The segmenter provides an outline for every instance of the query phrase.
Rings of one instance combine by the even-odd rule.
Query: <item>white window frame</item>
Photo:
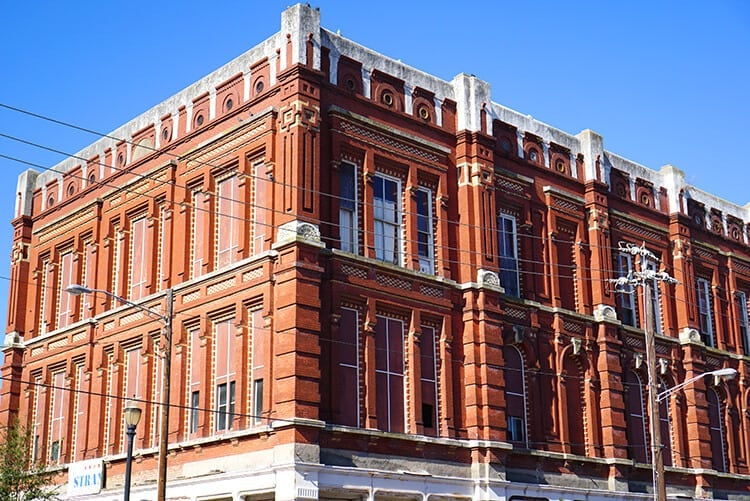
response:
[[[232,429],[236,412],[236,384],[234,380],[230,380],[216,385],[216,424],[215,429],[217,432],[222,431],[228,431]],[[224,399],[221,398],[221,389],[224,388]]]
[[[387,432],[393,430],[396,419],[400,419],[405,432],[407,431],[407,411],[406,394],[408,382],[406,371],[406,352],[402,353],[402,365],[397,373],[398,368],[392,368],[390,365],[390,357],[386,356],[386,369],[375,369],[376,374],[384,374],[389,384],[386,386],[385,391],[387,395],[386,399],[388,404],[387,417]],[[401,345],[393,348],[390,344],[390,332],[386,332],[385,339],[386,346],[385,349],[388,353],[396,348],[406,349],[405,343],[403,339],[405,324],[402,320],[384,316],[377,315],[378,321],[388,322],[390,320],[394,320],[401,324],[400,330],[402,335],[401,340]],[[402,393],[399,395],[392,395],[390,385],[391,378],[398,378],[399,376],[402,380]],[[394,416],[391,406],[392,400],[397,398],[401,399],[404,412],[403,416]],[[384,391],[380,389],[377,391]]]
[[[706,345],[712,347],[716,347],[715,340],[711,296],[712,290],[710,280],[700,277],[696,279],[697,301],[701,336]]]
[[[529,447],[528,434],[528,414],[527,407],[528,405],[526,387],[526,379],[524,358],[522,353],[517,347],[513,346],[513,348],[518,353],[521,364],[520,364],[522,388],[522,392],[518,393],[506,390],[507,394],[510,395],[520,396],[522,398],[523,406],[523,418],[519,418],[518,416],[507,416],[507,422],[508,429],[509,433],[511,429],[511,422],[512,418],[520,419],[521,423],[521,430],[522,436],[521,440],[513,440],[509,434],[508,441],[523,442],[527,448]]]
[[[709,426],[710,430],[717,430],[721,438],[720,442],[722,463],[723,472],[728,472],[726,444],[727,439],[725,431],[726,422],[725,421],[722,403],[719,393],[713,388],[707,388],[707,392],[713,392],[716,398],[716,411],[718,418],[718,428],[712,427],[709,421]],[[716,444],[712,444],[712,447],[716,447]]]
[[[339,195],[339,230],[340,246],[341,250],[357,254],[359,249],[358,242],[358,205],[357,166],[349,162],[342,162],[339,168],[339,180],[340,184]],[[351,168],[352,180],[351,191],[353,195],[353,199],[343,197],[343,171]],[[351,203],[351,207],[347,206]]]
[[[646,407],[644,404],[644,390],[645,386],[641,376],[637,371],[633,371],[637,382],[637,388],[640,414],[633,414],[629,408],[630,415],[639,417],[642,424],[643,443],[646,450],[645,457],[647,461],[651,462],[651,448],[649,447],[648,422],[649,421]],[[633,390],[632,386],[629,391]]]
[[[241,195],[240,180],[237,173],[233,171],[229,174],[215,181],[217,194],[215,204],[216,208],[215,221],[216,247],[215,268],[219,269],[229,266],[238,260],[239,239],[237,239],[238,234],[242,229],[241,201],[233,198],[235,185],[239,196]],[[235,215],[235,211],[240,212],[239,216]],[[227,226],[223,225],[227,220]],[[224,233],[221,228],[225,228]]]
[[[361,423],[360,408],[361,394],[359,384],[356,384],[356,403],[357,401],[356,410],[356,420],[357,424]],[[360,374],[359,355],[356,357],[356,361],[355,365],[339,362],[340,367],[354,368],[358,382]],[[354,308],[342,307],[342,309],[353,312],[355,316],[355,325],[359,326],[359,311]],[[356,336],[355,344],[356,343],[355,349],[357,354],[360,353],[359,336]]]
[[[62,329],[72,324],[75,311],[73,307],[74,301],[72,295],[60,291],[65,291],[68,286],[74,283],[75,265],[75,254],[71,247],[60,253],[58,272],[59,270],[58,280],[57,309],[54,329]]]
[[[148,278],[147,273],[148,267],[145,262],[134,262],[134,257],[136,253],[136,225],[143,225],[140,246],[141,255],[144,258],[150,254],[148,248],[148,222],[146,214],[141,214],[131,220],[130,224],[128,270],[130,277],[128,291],[128,298],[132,300],[137,300],[146,296],[146,286],[148,282]],[[134,294],[136,290],[141,290],[143,294],[138,297]]]
[[[748,311],[747,294],[743,291],[737,291],[735,296],[737,307],[737,312],[739,327],[739,332],[742,339],[741,339],[744,355],[750,355],[750,321],[748,317]]]
[[[515,216],[505,213],[500,213],[497,218],[498,230],[498,262],[501,281],[501,285],[505,290],[505,294],[516,297],[520,297],[520,278],[518,254],[517,225],[517,220]],[[511,228],[510,234],[505,228],[505,222],[510,222]],[[507,268],[511,264],[514,268]],[[506,235],[510,235],[510,241]]]
[[[616,292],[617,302],[622,314],[621,322],[626,325],[637,327],[637,312],[635,304],[635,300],[634,285],[626,284]],[[617,272],[619,277],[626,276],[633,270],[633,256],[628,253],[622,252],[617,254]],[[628,322],[626,318],[625,312],[630,312],[630,321]]]
[[[403,252],[401,248],[402,242],[401,202],[402,192],[400,179],[379,173],[374,176],[374,183],[383,183],[383,193],[385,194],[386,183],[395,183],[395,200],[391,201],[373,196],[373,207],[375,259],[401,266],[403,265]],[[392,251],[387,251],[387,244],[392,240]],[[393,203],[391,208],[385,205]],[[393,215],[389,220],[388,215]]]
[[[417,189],[417,240],[416,244],[419,263],[420,272],[434,274],[434,257],[433,218],[432,191],[426,188],[421,187]],[[419,198],[421,193],[426,196],[426,214],[420,213]],[[427,225],[427,231],[420,229],[420,223],[422,219],[426,219]],[[427,254],[423,255],[422,250],[423,238],[427,240],[425,242],[427,249]]]

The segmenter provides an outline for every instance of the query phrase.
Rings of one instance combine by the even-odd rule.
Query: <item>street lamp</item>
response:
[[[169,416],[172,344],[174,292],[172,288],[166,289],[166,314],[131,301],[106,290],[90,288],[79,284],[70,284],[65,290],[69,293],[75,295],[101,293],[123,303],[143,311],[152,316],[158,317],[164,324],[163,334],[164,342],[163,389],[161,403],[161,414],[157,487],[157,501],[166,501],[167,459],[169,427]]]
[[[655,419],[652,418],[652,438],[655,436],[660,438],[654,445],[654,449],[658,453],[659,460],[653,459],[652,465],[656,487],[654,493],[655,497],[658,501],[662,501],[662,495],[666,496],[666,485],[664,479],[664,469],[663,458],[661,458],[661,450],[662,446],[660,436],[654,433],[653,426],[660,426],[659,409],[658,405],[654,406],[656,411]],[[702,373],[686,380],[674,386],[656,394],[655,399],[657,403],[662,402],[675,392],[704,377],[710,375],[719,378],[730,380],[737,376],[738,371],[733,368],[724,368]]]
[[[125,477],[124,496],[124,501],[130,501],[131,470],[132,464],[133,442],[135,434],[135,430],[140,420],[142,411],[135,402],[129,401],[124,410],[124,418],[126,426],[127,426],[126,433],[128,440]]]
[[[664,400],[674,392],[692,383],[705,376],[709,375],[728,380],[734,379],[739,372],[733,368],[723,368],[697,375],[679,384],[660,392],[657,396],[657,401],[660,402]]]

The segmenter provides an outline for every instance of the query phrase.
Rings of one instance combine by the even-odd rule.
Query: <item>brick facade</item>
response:
[[[20,419],[36,437],[31,455],[59,470],[61,483],[67,482],[68,464],[102,457],[107,473],[102,497],[115,497],[123,485],[125,440],[122,412],[127,399],[137,399],[144,412],[136,432],[133,494],[154,499],[163,365],[160,319],[102,293],[74,297],[63,290],[72,283],[103,290],[163,313],[168,290],[174,292],[168,498],[299,499],[640,499],[651,489],[644,332],[645,309],[656,312],[656,351],[662,389],[718,368],[736,368],[736,380],[700,379],[664,401],[661,412],[668,493],[688,496],[750,498],[750,325],[750,212],[688,185],[682,172],[669,165],[653,171],[605,150],[602,137],[589,130],[572,136],[492,102],[488,83],[462,73],[447,83],[320,28],[320,12],[299,4],[283,12],[281,32],[47,172],[23,172],[18,184],[0,420]],[[645,244],[660,260],[645,265],[670,272],[681,284],[660,287],[646,306],[639,291],[621,293],[608,281],[642,265],[619,248],[625,243]]]

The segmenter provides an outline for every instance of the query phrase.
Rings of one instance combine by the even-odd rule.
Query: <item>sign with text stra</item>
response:
[[[68,496],[95,494],[99,493],[103,487],[104,479],[104,473],[103,462],[100,458],[68,464]]]

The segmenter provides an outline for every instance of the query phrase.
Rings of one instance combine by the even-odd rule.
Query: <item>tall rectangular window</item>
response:
[[[65,462],[63,446],[64,446],[66,423],[65,415],[68,409],[68,392],[65,386],[65,373],[61,371],[52,375],[53,390],[51,405],[51,425],[49,437],[49,464],[60,464]]]
[[[39,461],[41,457],[41,437],[43,433],[43,421],[45,412],[42,408],[42,402],[45,401],[47,389],[42,383],[42,378],[38,376],[34,378],[34,390],[33,415],[33,428],[32,433],[33,437],[32,452],[32,461],[35,462]]]
[[[400,213],[398,205],[400,198],[400,181],[385,177],[381,175],[376,175],[373,182],[374,192],[374,213],[375,251],[376,259],[389,263],[401,264],[400,239],[401,228],[400,223]]]
[[[618,286],[616,293],[618,311],[622,324],[636,327],[635,290],[633,285]],[[617,274],[616,278],[628,276],[632,269],[632,255],[627,253],[619,253],[616,258],[616,270]]]
[[[750,355],[750,323],[748,317],[748,309],[747,294],[742,291],[738,291],[735,295],[737,310],[739,333],[741,340],[744,355]]]
[[[74,434],[72,442],[73,449],[71,453],[72,462],[83,458],[82,452],[85,451],[87,432],[86,428],[87,424],[87,413],[89,394],[84,389],[85,369],[83,365],[76,365],[76,374],[74,400],[74,421],[73,430]]]
[[[432,199],[432,195],[431,191],[423,188],[419,188],[416,193],[417,225],[417,247],[419,260],[420,272],[434,274],[434,255],[433,232]]]
[[[125,349],[125,371],[122,406],[124,408],[126,402],[131,399],[137,402],[144,400],[141,390],[142,371],[141,370],[142,365],[141,362],[142,351],[140,346]],[[121,438],[120,452],[125,452],[126,448],[127,438],[125,432],[127,428],[124,423],[124,413],[122,418],[122,426],[123,434]]]
[[[157,264],[158,268],[155,274],[156,278],[156,283],[155,290],[160,291],[164,289],[164,279],[169,277],[170,270],[169,261],[171,257],[168,246],[170,230],[167,226],[170,219],[170,211],[166,208],[166,203],[162,201],[159,205],[158,249],[157,250],[158,255]]]
[[[240,237],[244,223],[240,189],[240,182],[239,177],[235,174],[217,182],[216,222],[216,242],[217,250],[216,255],[218,269],[236,262],[239,258]]]
[[[190,434],[195,434],[198,430],[199,416],[200,394],[201,393],[197,390],[190,393],[189,422],[188,428]]]
[[[214,385],[216,390],[215,415],[215,431],[232,430],[235,416],[234,406],[235,400],[235,362],[236,356],[235,352],[234,317],[214,322],[215,359],[214,376]]]
[[[262,423],[263,403],[264,379],[257,379],[253,381],[253,390],[252,413],[254,418],[253,422],[257,425]]]
[[[107,370],[104,408],[104,421],[103,444],[102,449],[105,455],[112,453],[112,449],[110,441],[114,427],[112,419],[116,419],[113,409],[113,402],[118,400],[112,397],[114,369],[114,354],[111,352],[107,352],[106,355],[107,360],[106,364]]]
[[[74,306],[74,297],[70,294],[64,291],[70,285],[74,283],[74,254],[71,248],[60,255],[60,264],[58,282],[58,306],[57,323],[56,328],[63,328],[73,323],[74,315],[73,304]]]
[[[506,294],[516,297],[520,297],[519,271],[518,260],[517,238],[516,217],[506,214],[500,214],[498,218],[499,258],[501,284],[504,289]]]
[[[123,233],[118,222],[113,224],[112,260],[111,279],[111,285],[110,290],[117,294],[121,295],[125,293],[119,289],[122,282],[121,278],[124,268],[122,265],[122,241]],[[110,307],[115,307],[117,302],[114,298],[110,297],[109,300]]]
[[[253,199],[252,210],[253,214],[252,221],[253,228],[252,235],[252,242],[253,254],[257,254],[266,250],[265,246],[266,234],[270,233],[270,226],[272,223],[269,207],[267,191],[271,185],[266,173],[265,163],[259,162],[252,166],[254,183],[253,184]]]
[[[251,361],[250,374],[248,380],[253,382],[249,398],[250,406],[249,411],[251,415],[251,421],[253,425],[260,425],[263,421],[264,404],[263,400],[264,396],[263,392],[266,373],[266,369],[265,360],[268,352],[269,336],[268,330],[264,325],[262,312],[262,308],[254,308],[249,312],[251,341]]]
[[[706,401],[708,409],[709,419],[709,432],[711,440],[712,464],[713,468],[720,472],[727,472],[727,445],[725,431],[724,410],[722,402],[714,388],[708,388],[706,391]]]
[[[428,435],[437,435],[438,425],[438,409],[437,400],[438,392],[437,381],[436,330],[433,326],[422,325],[421,330],[422,330],[420,346],[421,348],[421,358],[420,362],[421,372],[420,376],[422,401],[422,421],[424,433]]]
[[[339,170],[340,197],[339,200],[339,231],[341,250],[353,253],[358,253],[358,226],[357,203],[356,174],[356,166],[345,162],[340,165]]]
[[[336,423],[351,426],[359,426],[359,404],[360,400],[359,389],[359,315],[357,310],[352,308],[342,308],[339,324],[339,342],[333,344],[333,350],[337,354],[338,372],[336,379],[338,385],[334,394],[335,405]]]
[[[514,345],[506,345],[503,351],[505,368],[504,372],[507,431],[507,441],[527,445],[526,434],[526,391],[525,368],[523,358],[519,350]]]
[[[53,267],[48,257],[42,261],[41,268],[41,275],[39,285],[39,309],[40,313],[39,322],[39,335],[43,335],[52,330],[48,324],[50,316],[53,295],[52,292],[54,282]]]
[[[91,240],[87,239],[84,243],[83,261],[82,271],[81,284],[88,286],[93,287],[96,282],[96,244]],[[79,310],[79,318],[83,319],[87,317],[88,306],[91,302],[89,295],[80,295]]]
[[[151,382],[152,386],[153,404],[150,405],[151,411],[151,446],[156,448],[159,444],[159,438],[161,431],[161,425],[162,409],[161,405],[164,387],[164,359],[159,350],[153,360]],[[152,336],[152,341],[154,346],[159,346],[161,336],[157,334]]]
[[[208,204],[209,196],[199,188],[192,191],[192,229],[190,237],[191,239],[191,278],[202,276],[205,271],[204,266],[207,262],[208,257],[206,243],[209,236],[207,232],[209,224],[208,218],[210,214]]]
[[[129,267],[128,272],[130,276],[130,285],[128,298],[131,300],[137,300],[147,295],[148,273],[149,266],[147,262],[150,258],[150,253],[147,248],[147,233],[148,229],[146,216],[144,215],[131,221]]]
[[[644,403],[644,386],[638,373],[632,370],[626,370],[624,374],[624,382],[626,413],[626,427],[628,450],[629,457],[634,460],[643,463],[649,461],[648,440],[646,422],[646,415]]]
[[[378,315],[375,332],[376,411],[379,429],[390,432],[405,432],[404,378],[404,345],[403,336],[404,328],[403,321]]]
[[[189,346],[189,352],[188,359],[189,363],[187,383],[188,383],[187,392],[189,399],[187,403],[188,409],[188,427],[189,433],[194,434],[198,432],[200,416],[199,410],[200,404],[200,399],[201,375],[203,368],[204,355],[201,345],[201,332],[199,326],[195,325],[187,328],[187,335]]]
[[[713,320],[712,315],[711,286],[709,280],[699,277],[696,281],[700,330],[702,341],[708,346],[714,347],[715,345]]]
[[[654,280],[650,282],[651,288],[651,304],[645,307],[651,307],[652,320],[654,333],[660,335],[662,334],[662,322],[660,306],[660,293],[659,282]],[[645,264],[646,270],[658,272],[658,266],[657,262],[647,259]]]
[[[216,427],[217,431],[230,430],[233,426],[233,422],[235,411],[235,381],[228,382],[217,385],[217,408]]]

